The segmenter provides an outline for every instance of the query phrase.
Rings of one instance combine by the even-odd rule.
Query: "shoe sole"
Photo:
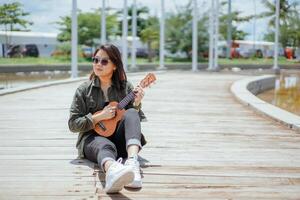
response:
[[[134,173],[129,169],[128,169],[124,172],[123,172],[124,174],[119,176],[117,179],[113,181],[113,184],[109,187],[105,188],[105,192],[108,193],[117,193],[123,189],[125,185],[129,184],[129,183],[133,182],[134,178]]]
[[[142,183],[141,182],[137,183],[133,181],[133,182],[127,185],[125,185],[126,188],[137,189],[143,188],[142,187]]]

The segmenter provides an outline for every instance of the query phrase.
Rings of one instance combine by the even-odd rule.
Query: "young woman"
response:
[[[70,110],[70,117],[68,122],[69,128],[72,132],[79,132],[77,146],[80,158],[86,158],[93,162],[97,163],[103,170],[106,174],[106,179],[105,192],[110,193],[118,192],[124,187],[141,188],[142,184],[140,172],[140,167],[137,158],[138,153],[146,142],[141,132],[141,128],[140,121],[144,116],[141,110],[141,102],[145,93],[141,87],[134,88],[127,80],[122,61],[120,52],[116,46],[107,44],[102,46],[93,53],[93,71],[90,76],[90,80],[80,85],[76,90]],[[109,137],[102,137],[93,130],[96,124],[102,120],[110,119],[114,117],[117,109],[107,104],[112,101],[119,102],[133,89],[135,93],[135,100],[127,105],[125,114],[119,123],[113,135]],[[128,158],[123,166],[121,158]],[[101,112],[93,114],[100,110]]]

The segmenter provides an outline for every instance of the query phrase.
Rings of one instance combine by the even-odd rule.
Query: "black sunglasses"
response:
[[[109,63],[109,59],[107,58],[99,59],[101,58],[93,57],[92,60],[94,64],[98,64],[99,63],[104,66],[108,64]]]

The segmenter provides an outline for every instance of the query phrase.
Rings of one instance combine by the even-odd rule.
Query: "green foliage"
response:
[[[156,17],[149,17],[146,22],[146,29],[145,27],[142,31],[141,29],[141,41],[147,44],[149,55],[148,53],[148,58],[149,62],[151,62],[154,55],[154,50],[152,49],[158,49],[159,43],[159,25],[158,18]]]
[[[237,24],[242,22],[246,22],[250,21],[253,17],[254,16],[247,16],[241,17],[241,12],[239,11],[232,11],[230,15],[227,12],[227,1],[221,3],[221,13],[219,18],[220,22],[219,31],[221,35],[225,40],[227,39],[227,35],[228,19],[230,17],[232,23],[232,27],[231,31],[232,37],[231,35],[232,40],[243,40],[249,34],[241,30],[238,30],[236,26],[233,24]]]
[[[280,0],[280,13],[279,17],[280,25],[279,29],[280,31],[279,40],[283,47],[290,46],[299,46],[300,48],[300,11],[299,2],[291,2],[287,0]],[[271,27],[275,28],[275,16],[274,14],[276,10],[276,8],[275,4],[270,2],[267,0],[262,0],[263,4],[267,7],[268,11],[262,13],[258,16],[261,18],[271,17],[269,24]],[[264,39],[268,40],[269,41],[274,41],[274,32],[273,30],[264,35]]]
[[[186,6],[178,8],[176,13],[169,14],[166,20],[166,48],[172,53],[180,52],[184,52],[189,59],[191,58],[192,44],[192,7],[190,1]],[[207,17],[202,17],[198,22],[198,51],[202,54],[208,47],[208,34],[207,21],[208,21]]]
[[[142,30],[146,29],[149,24],[149,18],[151,18],[149,14],[149,8],[144,6],[140,7],[138,5],[136,9],[137,11],[137,36],[141,38],[141,34]],[[133,5],[128,8],[128,17],[129,15],[128,22],[128,34],[131,35],[132,35],[132,21]],[[119,22],[119,30],[122,30],[122,17],[123,13],[122,11],[118,12],[118,13],[121,20]],[[151,19],[150,20],[151,22]],[[121,36],[121,33],[120,34]]]
[[[70,56],[71,54],[71,46],[70,42],[64,42],[60,44],[56,47],[56,50],[57,54],[55,55]]]
[[[58,45],[57,45],[56,49],[52,55],[52,57],[58,60],[65,61],[70,61],[71,59],[71,43],[69,42],[64,42]],[[77,50],[79,56],[79,60],[84,59],[83,52],[79,45],[79,47],[78,46]]]
[[[191,59],[192,43],[192,7],[191,0],[186,6],[182,7],[178,7],[176,13],[171,13],[167,18],[166,26],[167,34],[167,42],[166,47],[171,53],[175,53],[179,51],[184,52],[189,59]],[[208,43],[209,39],[208,32],[209,27],[208,26],[209,23],[208,18],[209,14],[207,11],[198,21],[198,50],[200,53],[200,59],[203,54],[208,51]],[[228,14],[224,14],[223,8],[227,3],[222,1],[221,5],[220,14],[219,20],[220,20],[219,26],[220,38],[227,39],[227,20],[229,16]],[[240,16],[241,12],[235,11],[230,16],[233,24],[249,21],[251,18],[251,16],[242,17]],[[232,25],[232,40],[240,40],[244,39],[247,33],[241,30],[238,30],[236,26]]]
[[[78,17],[78,43],[86,45],[91,46],[95,45],[94,39],[100,39],[101,21],[100,10],[98,9],[91,12],[79,12]],[[63,16],[65,17],[60,17],[61,21],[57,22],[56,23],[61,27],[59,28],[61,32],[58,36],[58,40],[61,41],[71,41],[71,17],[69,16]],[[107,35],[112,36],[117,34],[118,32],[117,21],[117,17],[115,14],[111,14],[106,16],[106,21]]]
[[[24,28],[27,28],[27,25],[31,25],[34,23],[24,19],[22,18],[29,15],[29,13],[28,12],[24,12],[22,8],[22,4],[18,2],[14,2],[12,3],[5,3],[2,5],[0,5],[0,25],[4,25],[5,31],[20,31],[20,29],[15,27],[15,25],[19,25]]]
[[[298,11],[297,6],[299,6],[299,2],[294,1],[294,2],[287,0],[280,0],[280,9],[279,13],[280,25],[288,25],[291,15],[299,14],[299,9]],[[275,1],[270,2],[269,0],[262,0],[262,2],[267,9],[268,10],[262,13],[257,16],[258,18],[262,18],[271,17],[270,21],[269,22],[269,26],[274,27],[275,27],[275,18],[276,8]]]

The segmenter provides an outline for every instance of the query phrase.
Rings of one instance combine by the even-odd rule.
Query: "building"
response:
[[[255,54],[259,52],[261,55],[261,57],[270,58],[272,58],[274,55],[274,42],[260,41],[256,41],[238,40],[234,40],[232,43],[232,48],[233,48],[237,51],[240,56],[246,58],[250,57]],[[281,44],[279,44],[279,51],[278,55],[283,56],[284,54],[284,49],[283,49]]]
[[[57,33],[32,32],[10,31],[0,31],[0,57],[4,57],[5,56],[7,51],[6,44],[14,45],[18,45],[35,44],[38,48],[40,57],[50,57],[52,52],[55,50],[57,43],[58,45],[57,37]]]

